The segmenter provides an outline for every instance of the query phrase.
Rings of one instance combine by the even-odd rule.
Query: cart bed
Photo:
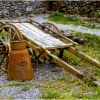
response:
[[[53,37],[52,35],[48,34],[45,32],[41,30],[33,25],[29,23],[12,23],[17,27],[18,27],[24,36],[28,38],[39,46],[41,46],[46,49],[47,48],[51,48],[52,49],[53,48],[62,47],[66,47],[69,45],[65,43],[57,38]]]

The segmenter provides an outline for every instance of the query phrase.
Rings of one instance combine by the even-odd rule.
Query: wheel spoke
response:
[[[3,64],[4,58],[5,58],[7,54],[4,54],[1,60],[0,65],[1,66],[2,62]]]
[[[11,28],[8,29],[9,34],[9,38],[11,38]]]
[[[15,33],[12,38],[14,41],[14,39],[16,35]]]

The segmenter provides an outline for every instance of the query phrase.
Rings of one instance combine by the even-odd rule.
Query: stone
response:
[[[14,1],[8,0],[0,0],[0,17],[4,17],[3,18],[8,16],[8,15],[13,17],[14,15],[14,17],[21,16],[27,14],[33,14],[46,13],[46,11],[50,12],[53,11],[51,12],[56,11],[60,11],[65,13],[74,14],[78,14],[82,16],[92,17],[94,16],[94,12],[98,10],[100,10],[100,1],[96,1],[90,0],[92,1],[87,1],[83,0],[85,1],[79,0],[75,1],[71,0],[61,0],[63,1],[57,0],[53,0],[55,1],[51,0],[50,1],[48,0],[12,0]]]
[[[26,12],[31,12],[33,8],[31,7],[33,6],[27,6],[26,8]]]

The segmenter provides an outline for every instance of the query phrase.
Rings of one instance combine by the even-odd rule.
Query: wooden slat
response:
[[[68,47],[68,45],[71,46],[71,45],[67,44],[56,38],[51,35],[46,33],[34,26],[29,23],[12,23],[19,28],[24,36],[35,42],[36,44],[42,46],[44,48],[49,48],[64,47]]]

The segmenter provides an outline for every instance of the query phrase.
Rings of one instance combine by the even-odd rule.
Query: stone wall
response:
[[[74,14],[78,14],[79,15],[92,17],[94,14],[94,12],[98,11],[100,14],[100,1],[93,1],[95,0],[91,1],[92,0],[88,1],[69,1],[65,2],[66,4],[66,9],[67,13]]]
[[[60,0],[53,0],[55,1],[51,0],[0,0],[0,18],[8,17],[6,18],[12,17],[16,17],[29,14],[33,14],[46,13],[48,9],[49,10],[53,10],[57,11],[57,10],[61,11],[65,11],[66,13],[73,14],[78,14],[84,16],[91,16],[89,17],[93,16],[94,12],[98,10],[100,10],[100,1],[78,1],[64,0],[58,1]]]
[[[33,12],[33,14],[38,13],[39,14],[40,13],[44,13],[45,11],[45,6],[43,2],[43,1],[29,0],[21,0],[23,1],[19,0],[14,1],[16,0],[0,0],[0,17],[16,17],[28,14],[32,14]]]
[[[94,12],[99,11],[100,13],[100,1],[89,0],[85,1],[87,0],[66,0],[58,1],[60,0],[56,1],[58,0],[54,1],[53,0],[51,1],[45,1],[46,3],[46,8],[49,10],[53,10],[57,11],[57,10],[65,13],[72,14],[78,14],[79,15],[92,17],[94,14]]]

